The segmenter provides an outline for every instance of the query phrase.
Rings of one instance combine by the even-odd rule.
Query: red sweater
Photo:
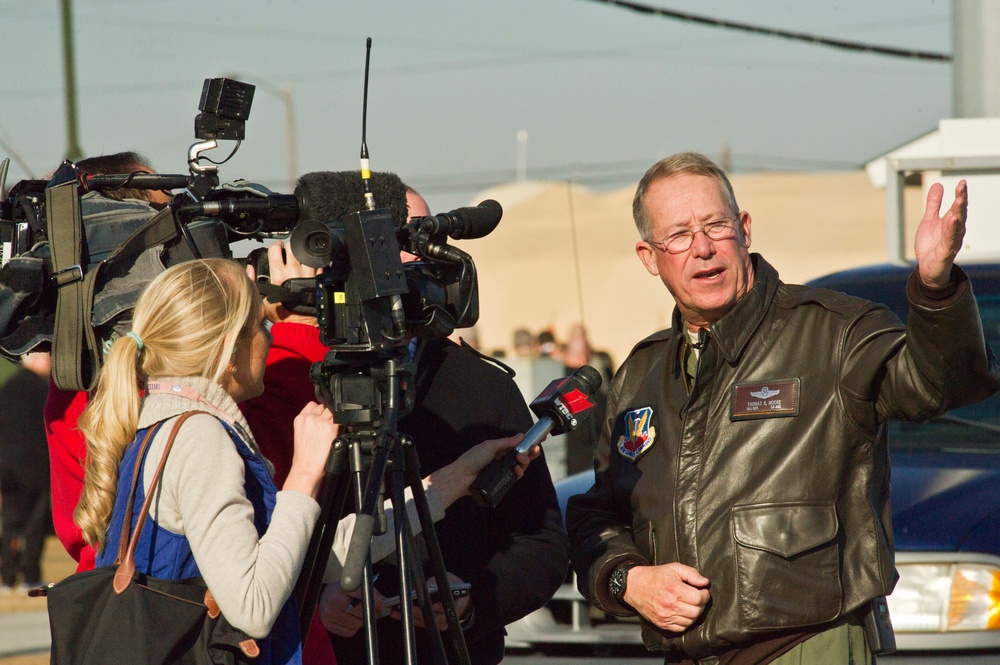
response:
[[[87,404],[87,392],[64,391],[58,388],[51,380],[44,410],[44,419],[49,450],[53,522],[56,534],[68,552],[78,563],[78,572],[93,569],[95,560],[95,550],[84,542],[81,529],[73,522],[73,514],[82,493],[86,447],[84,439],[77,427],[77,420]]]
[[[264,381],[264,393],[259,397],[242,402],[240,407],[263,454],[275,467],[274,477],[277,486],[281,488],[290,469],[293,454],[293,420],[307,403],[316,400],[314,389],[309,377],[309,371],[312,364],[323,359],[328,348],[320,342],[318,327],[292,323],[277,323],[272,326],[273,341],[268,355]]]
[[[306,403],[315,400],[314,390],[308,376],[311,364],[324,358],[327,349],[319,340],[319,329],[313,326],[291,323],[275,323],[271,329],[274,340],[268,355],[262,396],[239,404],[262,453],[274,464],[276,485],[281,488],[290,469],[293,452],[293,421]],[[95,550],[84,542],[81,529],[73,522],[73,514],[82,492],[86,447],[84,439],[77,426],[77,420],[87,404],[87,393],[60,390],[51,382],[44,413],[49,449],[52,495],[52,515],[56,534],[68,552],[78,563],[78,572],[94,568]],[[336,663],[333,650],[316,612],[302,656],[306,665]]]

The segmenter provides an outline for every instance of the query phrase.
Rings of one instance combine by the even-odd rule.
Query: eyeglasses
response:
[[[737,220],[727,219],[717,220],[706,223],[702,228],[676,232],[668,235],[659,241],[649,241],[649,244],[656,246],[661,250],[674,254],[685,252],[692,246],[695,235],[699,232],[703,232],[709,240],[718,241],[730,239],[736,235],[735,226]]]

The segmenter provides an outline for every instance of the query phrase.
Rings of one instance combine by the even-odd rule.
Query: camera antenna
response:
[[[368,88],[372,39],[368,37],[366,43],[366,55],[363,98],[362,138],[360,162],[366,208],[370,211],[375,210],[376,206],[373,193],[368,149],[366,142],[366,136],[368,92]],[[392,321],[393,333],[396,338],[402,340],[406,333],[404,305],[399,294],[390,295],[391,309],[390,314]]]
[[[364,194],[367,210],[374,210],[376,206],[373,193],[368,149],[366,142],[366,131],[370,56],[372,40],[369,36],[366,43],[366,56],[364,80],[363,103],[362,132],[362,140],[360,157],[361,173],[364,189]]]

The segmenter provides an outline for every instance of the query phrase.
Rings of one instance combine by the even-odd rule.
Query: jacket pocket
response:
[[[840,614],[842,597],[838,539],[838,520],[833,502],[805,502],[797,503],[764,504],[734,507],[731,514],[737,566],[737,591],[742,625],[749,630],[772,630],[817,624],[833,620]]]
[[[644,522],[635,529],[633,538],[639,552],[646,560],[651,565],[658,565],[656,553],[655,531],[652,522]]]

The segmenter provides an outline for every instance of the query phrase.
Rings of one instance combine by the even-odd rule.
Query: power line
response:
[[[661,16],[697,24],[726,28],[751,33],[784,38],[791,40],[823,45],[841,49],[911,59],[941,62],[951,62],[952,54],[882,46],[825,37],[810,34],[758,26],[656,7],[626,0],[591,0],[597,2],[614,5],[641,13]]]

